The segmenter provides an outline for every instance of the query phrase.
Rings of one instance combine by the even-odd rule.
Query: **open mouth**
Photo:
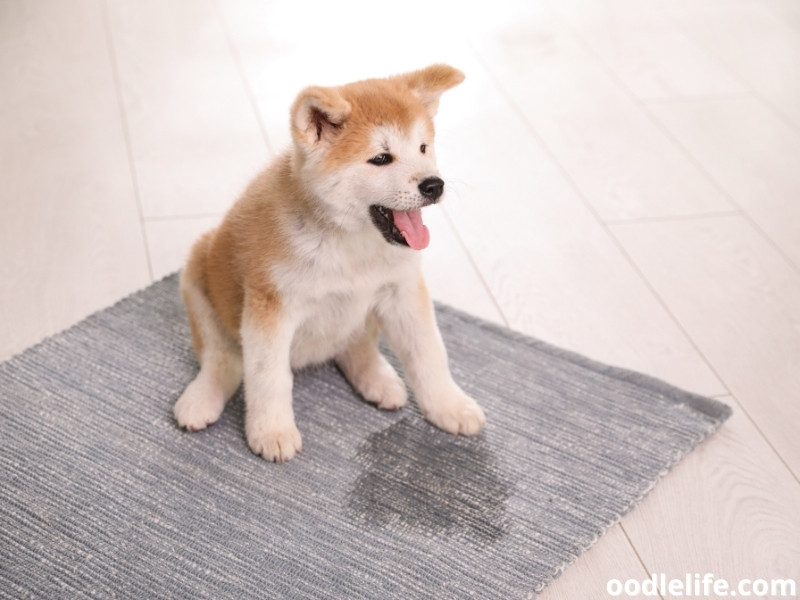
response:
[[[371,218],[377,228],[388,242],[395,244],[408,246],[416,250],[421,250],[428,246],[430,237],[428,228],[423,223],[420,208],[408,211],[396,211],[380,205],[371,205],[369,209]]]

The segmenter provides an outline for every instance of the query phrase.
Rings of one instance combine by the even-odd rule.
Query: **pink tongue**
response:
[[[428,228],[423,223],[420,209],[409,211],[393,211],[394,224],[401,233],[410,247],[416,250],[421,250],[428,246],[430,237]]]

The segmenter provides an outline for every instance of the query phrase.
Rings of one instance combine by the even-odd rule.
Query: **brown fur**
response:
[[[433,119],[441,93],[464,80],[461,72],[443,64],[387,79],[372,79],[332,88],[310,87],[302,91],[290,110],[293,145],[254,180],[228,212],[220,226],[200,238],[192,250],[180,282],[201,370],[174,405],[177,423],[193,432],[215,422],[241,382],[245,381],[245,432],[251,450],[269,460],[287,461],[303,448],[291,406],[292,369],[333,358],[362,397],[384,409],[399,409],[408,396],[403,381],[377,349],[380,328],[403,361],[421,410],[431,422],[449,432],[476,435],[485,422],[483,411],[452,379],[430,299],[412,249],[398,247],[374,216],[372,202],[380,202],[379,209],[417,216],[425,201],[421,180],[439,180],[434,154],[421,146],[433,144]],[[418,250],[427,246],[427,229],[418,220],[414,230],[406,223],[409,245]],[[379,166],[374,158],[394,143],[389,167]]]
[[[271,302],[276,313],[280,307],[280,298],[272,283],[268,280],[264,266],[286,258],[287,247],[281,224],[281,214],[291,214],[290,200],[299,196],[292,179],[284,175],[291,171],[289,155],[285,155],[262,173],[253,181],[236,204],[232,207],[219,227],[200,238],[192,250],[184,276],[193,280],[207,296],[225,329],[232,338],[239,340],[246,287],[260,293]],[[197,328],[193,323],[192,329],[198,356],[203,342],[198,339]]]
[[[299,183],[296,171],[301,160],[300,153],[286,153],[256,178],[233,207],[219,227],[200,238],[192,250],[184,276],[194,281],[208,297],[220,320],[232,338],[239,340],[245,286],[259,291],[274,299],[275,311],[279,310],[280,296],[267,278],[263,266],[286,258],[287,245],[281,226],[282,217],[308,208],[309,201]],[[424,120],[431,139],[434,133],[432,117],[440,91],[462,82],[464,75],[450,67],[436,65],[425,70],[395,77],[361,81],[334,88],[309,87],[300,93],[291,110],[295,139],[314,143],[322,133],[336,138],[336,152],[326,156],[326,167],[333,170],[361,159],[371,142],[370,136],[376,123],[394,126],[405,133],[415,121]],[[190,314],[194,346],[199,356],[203,345],[199,331]],[[408,101],[409,93],[413,87],[422,104]],[[436,100],[429,100],[427,90],[435,94]]]

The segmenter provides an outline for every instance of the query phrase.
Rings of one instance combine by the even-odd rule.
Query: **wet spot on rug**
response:
[[[348,509],[359,522],[372,526],[409,528],[428,535],[442,535],[461,538],[479,545],[492,544],[508,533],[507,506],[514,484],[504,475],[484,435],[476,437],[453,436],[442,432],[420,419],[406,418],[368,437],[357,450],[356,461],[364,468],[348,496]]]

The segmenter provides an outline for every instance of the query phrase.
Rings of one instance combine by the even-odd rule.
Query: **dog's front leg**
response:
[[[282,310],[280,300],[275,293],[248,290],[245,294],[241,330],[244,369],[245,419],[245,432],[249,446],[254,453],[270,461],[281,462],[289,460],[301,451],[301,436],[295,425],[292,403],[293,377],[290,364],[290,352],[294,328],[293,323]]]
[[[378,316],[381,328],[403,364],[409,384],[425,417],[436,426],[452,434],[476,435],[485,424],[486,419],[483,411],[475,401],[460,389],[451,376],[446,351],[436,323],[434,309],[424,281],[421,277],[411,286],[395,288],[378,307]]]

